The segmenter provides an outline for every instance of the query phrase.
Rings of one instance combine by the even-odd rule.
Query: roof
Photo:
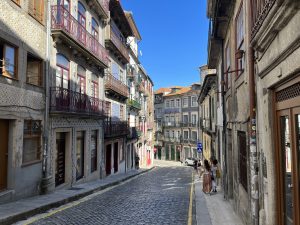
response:
[[[133,17],[133,13],[128,11],[125,11],[125,14],[131,28],[135,37],[138,39],[136,40],[141,40],[142,38],[136,25],[135,21]]]
[[[178,95],[186,93],[192,90],[191,87],[181,87],[183,88],[179,88],[181,89],[175,92],[171,93],[170,93],[164,96],[166,97]]]
[[[166,92],[171,92],[171,88],[161,88],[157,90],[156,89],[155,94],[162,94]]]

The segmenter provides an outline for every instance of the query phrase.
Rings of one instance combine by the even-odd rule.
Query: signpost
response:
[[[202,144],[203,143],[199,142],[197,144],[197,152],[200,153],[201,153],[203,149]]]

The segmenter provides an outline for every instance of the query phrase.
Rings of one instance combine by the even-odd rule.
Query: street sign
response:
[[[198,144],[197,142],[197,152],[200,153],[201,153],[203,149],[202,145],[203,144],[199,142]]]

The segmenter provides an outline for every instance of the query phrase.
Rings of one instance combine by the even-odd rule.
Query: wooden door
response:
[[[105,162],[106,166],[106,175],[110,175],[111,173],[111,149],[112,145],[110,144],[106,146],[106,164]]]
[[[278,216],[277,220],[279,225],[300,225],[300,217],[299,213],[300,209],[300,152],[300,76],[293,81],[288,82],[277,89],[274,97],[276,114],[275,122],[276,130],[276,159],[275,163],[277,183],[277,202]]]
[[[56,149],[57,153],[56,162],[55,181],[55,186],[61,185],[61,184],[65,183],[65,144],[66,140],[65,138],[66,134],[64,133],[57,133],[56,136]]]
[[[8,155],[8,139],[9,125],[9,121],[7,120],[0,120],[0,163],[0,191],[5,190],[7,187],[7,173]]]
[[[118,162],[119,164],[118,160],[118,156],[119,146],[117,141],[115,144],[114,142],[114,173],[118,172]]]

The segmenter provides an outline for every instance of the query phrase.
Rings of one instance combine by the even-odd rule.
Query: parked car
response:
[[[197,162],[197,159],[189,157],[189,159],[188,157],[185,161],[185,165],[188,166],[193,166],[195,162],[196,160]]]

